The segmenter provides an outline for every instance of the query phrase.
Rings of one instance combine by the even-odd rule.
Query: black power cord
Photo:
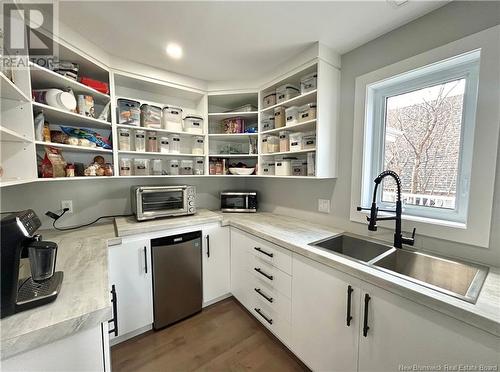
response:
[[[134,215],[132,214],[127,214],[107,215],[101,216],[96,219],[93,221],[85,224],[68,227],[58,227],[55,225],[56,221],[62,217],[69,209],[68,208],[64,208],[61,214],[59,215],[49,211],[45,214],[48,216],[54,219],[52,224],[54,229],[55,229],[59,231],[68,231],[77,229],[90,226],[91,225],[97,222],[102,219],[108,218],[121,217],[128,217]]]

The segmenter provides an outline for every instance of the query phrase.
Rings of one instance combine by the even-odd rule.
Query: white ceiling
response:
[[[209,81],[252,79],[269,72],[291,57],[299,53],[318,40],[340,53],[344,53],[443,5],[445,1],[410,1],[399,7],[386,1],[281,2],[162,2],[128,1],[92,2],[82,1],[60,2],[59,16],[61,21],[109,53],[119,57]],[[177,61],[168,58],[165,53],[166,43],[172,41],[181,44],[184,50],[184,57]]]

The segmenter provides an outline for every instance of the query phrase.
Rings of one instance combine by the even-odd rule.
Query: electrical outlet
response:
[[[318,199],[318,211],[324,213],[330,213],[330,200],[326,199]]]
[[[62,200],[61,203],[61,209],[68,208],[69,210],[65,213],[69,214],[73,213],[73,205],[72,200]]]

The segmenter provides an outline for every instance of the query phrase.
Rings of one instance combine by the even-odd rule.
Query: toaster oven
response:
[[[246,213],[257,212],[257,193],[252,191],[225,191],[220,193],[221,205],[221,212],[242,212]]]
[[[148,220],[156,218],[195,214],[196,210],[195,202],[196,190],[194,186],[183,185],[185,186],[133,186],[131,189],[131,194],[132,210],[138,221]]]

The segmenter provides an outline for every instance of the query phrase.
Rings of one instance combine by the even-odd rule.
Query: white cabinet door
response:
[[[461,365],[479,365],[500,365],[500,338],[433,310],[376,287],[365,285],[366,291],[362,293],[361,316],[364,318],[365,308],[365,297],[368,296],[367,327],[366,336],[363,335],[364,319],[360,321],[359,362],[359,371],[395,371],[414,370],[413,365],[432,368],[436,366],[442,368],[433,370],[446,370],[444,365],[448,365],[448,370],[467,370],[457,368]],[[466,369],[470,370],[489,370],[487,369]]]
[[[293,254],[292,271],[293,269],[292,290],[292,350],[305,364],[315,371],[355,371],[357,367],[358,327],[361,320],[359,316],[359,307],[360,291],[358,281],[338,271],[297,254]],[[350,314],[349,326],[347,319]],[[350,298],[350,308],[347,307]]]
[[[203,231],[203,300],[205,304],[227,294],[230,292],[230,238],[229,227],[222,227],[218,225],[207,226]]]
[[[117,301],[117,312],[118,336],[124,335],[149,325],[153,323],[152,288],[152,276],[150,240],[142,238],[131,238],[123,240],[121,245],[113,246],[109,247],[109,276],[110,284],[115,286]],[[111,334],[111,338],[115,338],[114,334]],[[114,327],[111,323],[110,328]]]
[[[251,287],[248,271],[249,262],[252,257],[248,250],[246,242],[246,237],[240,232],[237,229],[231,228],[230,233],[230,247],[231,251],[230,260],[231,263],[230,268],[230,284],[231,292],[235,298],[247,308],[252,310],[253,290]]]

